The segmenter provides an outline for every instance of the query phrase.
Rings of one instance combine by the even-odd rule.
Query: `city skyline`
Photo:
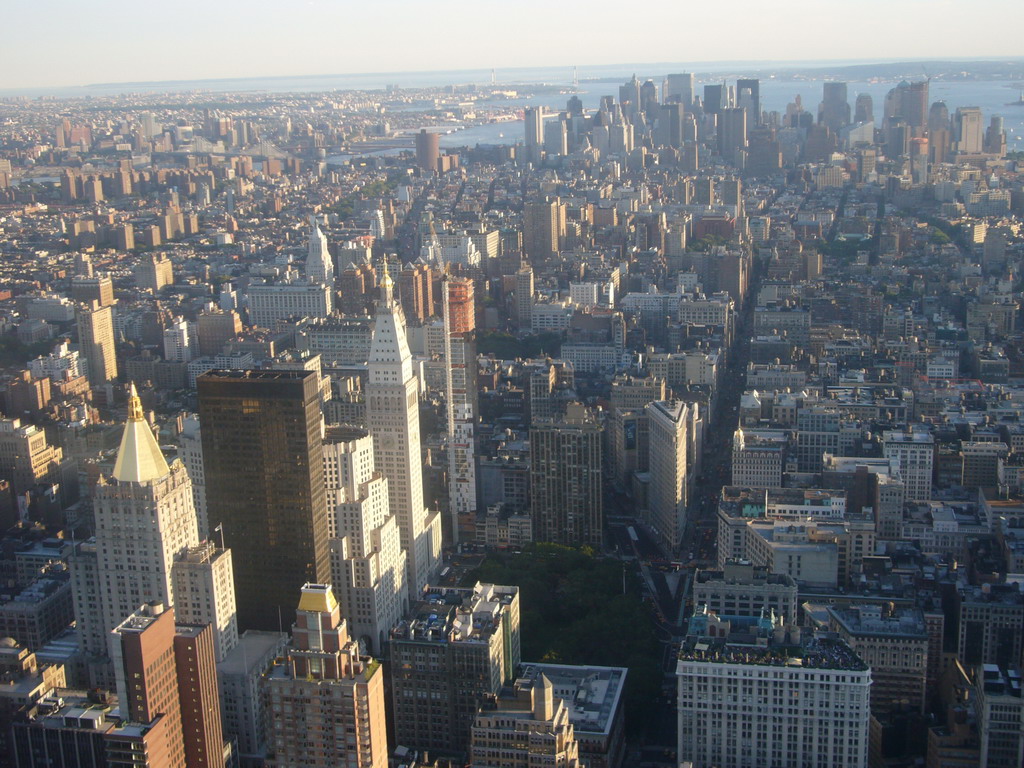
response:
[[[320,766],[694,768],[1023,765],[1024,737],[1024,58],[1015,61],[921,60],[861,65],[631,65],[176,82],[0,94],[0,680],[0,766],[131,764],[140,768],[316,768]],[[141,12],[98,37],[83,19],[77,48],[49,37],[50,56],[24,56],[46,68],[76,54],[76,78],[116,57],[135,78],[157,67],[247,66],[249,48],[270,68],[347,61],[371,38],[378,48],[365,66],[399,66],[429,45],[445,49],[420,67],[476,54],[475,25],[446,2],[390,21],[388,0],[367,11],[302,6],[302,14],[239,12],[234,0],[202,14],[187,0],[154,27]],[[526,0],[480,34],[497,54],[518,35],[520,58],[577,56],[576,44],[538,45],[547,34],[585,39],[604,57],[635,56],[633,29],[657,52],[667,36],[705,37],[718,55],[772,48],[799,56],[826,40],[837,52],[896,34],[926,45],[949,15],[940,4],[863,5],[842,17],[797,3],[719,13],[646,4],[641,12],[543,10]],[[407,24],[429,18],[420,38],[405,46]],[[164,63],[164,37],[176,34],[177,51]],[[296,39],[313,53],[288,59]],[[136,31],[152,55],[136,55]]]
[[[745,0],[731,11],[745,23],[732,26],[729,38],[688,34],[688,30],[717,28],[721,23],[717,8],[685,6],[661,1],[647,4],[648,16],[659,20],[634,39],[596,50],[590,43],[592,35],[621,29],[621,12],[616,8],[589,8],[582,19],[579,8],[554,6],[528,0],[493,28],[490,15],[468,16],[460,4],[449,0],[427,6],[401,0],[357,6],[309,1],[304,15],[282,20],[280,13],[231,0],[212,6],[189,0],[178,4],[176,14],[150,19],[124,16],[110,0],[101,0],[71,24],[52,21],[74,7],[63,1],[18,6],[5,12],[10,29],[45,29],[50,51],[69,51],[68,55],[38,57],[39,38],[32,34],[10,36],[0,57],[0,90],[67,87],[104,83],[147,83],[259,77],[309,77],[331,73],[400,73],[536,67],[598,67],[634,61],[748,62],[778,60],[767,41],[799,37],[801,44],[787,48],[790,62],[872,61],[919,58],[1011,58],[1016,50],[1012,24],[992,24],[992,19],[1020,17],[1019,9],[1008,0],[985,0],[974,5],[971,14],[957,19],[957,40],[949,40],[947,16],[933,11],[954,6],[913,1],[885,4],[872,0],[835,35],[819,34],[822,10],[808,0],[789,1],[782,7]],[[438,24],[455,45],[428,45],[422,31]],[[376,28],[384,17],[389,21],[385,47],[372,35],[343,33]],[[246,35],[221,34],[244,22]],[[876,24],[871,5],[884,12],[885,24]],[[576,27],[587,35],[565,36],[564,30]]]

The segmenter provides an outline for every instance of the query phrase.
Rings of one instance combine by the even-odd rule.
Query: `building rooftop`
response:
[[[840,640],[829,637],[817,636],[797,644],[784,644],[771,642],[766,645],[750,645],[703,637],[688,638],[682,645],[678,658],[683,661],[705,661],[718,663],[834,670],[865,671],[869,668],[852,649]]]
[[[1024,598],[1017,583],[997,584],[985,583],[979,586],[963,584],[958,585],[958,591],[963,602],[968,603],[1001,603],[1007,605],[1024,605]]]
[[[1007,667],[1000,667],[994,664],[984,664],[981,671],[982,675],[981,683],[985,695],[1005,695],[1020,699],[1022,692],[1022,685],[1021,670],[1015,666]]]
[[[577,734],[592,733],[606,736],[610,733],[615,715],[618,710],[628,669],[616,667],[582,666],[536,663],[528,663],[520,666],[519,678],[534,680],[543,673],[552,683],[555,697],[563,699],[569,711],[570,722],[574,725]]]
[[[248,630],[239,636],[237,645],[225,656],[224,660],[216,664],[219,676],[229,676],[248,675],[264,665],[266,657],[277,652],[288,640],[288,635],[279,632]]]
[[[108,692],[99,690],[83,691],[72,689],[58,689],[37,703],[32,718],[34,722],[47,728],[73,728],[90,731],[107,732],[114,736],[129,738],[140,738],[148,732],[152,724],[131,723],[122,719],[116,697]]]
[[[931,432],[919,430],[888,430],[883,433],[883,441],[888,444],[909,442],[921,445],[931,444],[935,441]]]
[[[504,612],[518,596],[518,586],[499,586],[479,583],[472,588],[438,588],[429,586],[424,589],[424,598],[412,607],[409,614],[412,618],[401,622],[391,630],[391,639],[430,642],[488,642],[491,636],[499,630]]]
[[[244,370],[228,369],[210,369],[202,374],[201,378],[212,379],[239,379],[269,381],[282,380],[286,381],[302,380],[312,373],[308,371],[288,369],[248,369]]]
[[[723,570],[711,570],[697,569],[695,576],[695,583],[705,583],[711,581],[720,581],[737,584],[756,585],[776,585],[796,588],[796,582],[787,574],[778,574],[769,572],[765,566],[755,566],[748,561],[731,561],[726,563]]]
[[[828,607],[828,613],[833,620],[851,635],[859,637],[869,637],[890,638],[897,637],[909,639],[927,639],[928,635],[922,612],[918,609],[904,608],[898,610],[888,610],[876,605],[858,605],[845,608]]]
[[[306,612],[331,613],[338,605],[330,584],[319,584],[307,583],[302,587],[298,610]]]
[[[70,580],[69,573],[65,570],[61,572],[51,572],[43,575],[36,579],[9,599],[0,603],[0,608],[10,606],[10,610],[16,610],[19,605],[33,605],[41,603],[51,596],[57,591],[66,585],[70,588]]]
[[[66,664],[79,653],[80,641],[77,628],[68,628],[37,651],[37,658],[41,662]]]
[[[228,550],[219,548],[211,541],[206,541],[202,542],[198,545],[189,549],[178,557],[177,561],[194,565],[200,565],[218,560],[226,554]]]
[[[208,625],[186,624],[176,624],[175,629],[175,634],[178,636],[192,637],[193,638],[200,635]]]

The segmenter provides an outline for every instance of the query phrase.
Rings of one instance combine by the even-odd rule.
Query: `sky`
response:
[[[733,0],[727,3],[692,0],[643,0],[623,3],[604,0],[300,0],[181,0],[133,3],[111,0],[0,0],[0,89],[63,87],[101,83],[248,77],[580,65],[582,78],[586,66],[635,62],[812,61],[1022,57],[1019,33],[1024,17],[1022,0],[875,0]]]

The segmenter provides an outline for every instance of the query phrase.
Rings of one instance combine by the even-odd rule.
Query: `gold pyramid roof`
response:
[[[130,388],[128,421],[125,426],[117,456],[113,473],[114,478],[120,482],[145,483],[167,475],[170,470],[157,442],[143,414],[141,402],[133,382]]]

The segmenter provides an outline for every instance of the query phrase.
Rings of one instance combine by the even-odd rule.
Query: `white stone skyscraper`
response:
[[[179,555],[173,566],[173,585],[175,596],[174,608],[178,622],[184,624],[210,624],[213,629],[213,641],[216,660],[221,663],[238,642],[238,631],[231,550],[218,547],[214,542],[207,540]]]
[[[169,362],[180,363],[189,363],[193,358],[194,348],[192,338],[192,330],[188,321],[178,316],[163,333],[164,359]]]
[[[426,511],[423,499],[419,419],[418,383],[414,375],[401,304],[394,298],[394,283],[385,267],[382,279],[368,364],[369,378],[366,394],[368,427],[373,438],[375,466],[387,478],[390,510],[398,522],[402,545],[407,555],[407,585],[411,599],[418,599],[423,587],[432,579],[440,562],[441,532],[440,514]]]
[[[187,414],[182,421],[182,429],[179,436],[178,451],[178,458],[184,462],[192,485],[193,501],[198,523],[199,539],[206,539],[209,535],[211,527],[207,518],[205,475],[203,459],[201,429],[197,414]]]
[[[81,593],[86,581],[76,577],[76,617],[85,628],[82,634],[83,651],[93,659],[108,656],[107,636],[142,604],[153,601],[174,605],[172,567],[176,557],[199,545],[191,484],[184,464],[179,459],[168,465],[144,416],[141,403],[133,384],[129,401],[129,411],[112,476],[100,476],[94,491],[95,537],[95,559],[83,557],[81,565],[72,560],[72,571],[79,567],[88,572],[100,599]]]
[[[845,642],[829,634],[814,635],[786,623],[767,608],[753,625],[744,624],[742,630],[699,605],[690,621],[687,637],[682,642],[677,661],[677,753],[680,764],[726,768],[745,768],[749,766],[774,766],[778,768],[802,768],[809,765],[849,768],[868,768],[871,669]]]
[[[332,584],[353,637],[363,643],[365,652],[380,655],[387,632],[401,620],[408,606],[406,582],[406,554],[402,547],[398,524],[389,507],[388,480],[374,467],[373,440],[366,431],[357,427],[335,425],[327,428],[323,446],[330,538]]]
[[[306,278],[309,283],[327,285],[333,288],[334,284],[334,268],[333,261],[328,248],[327,238],[316,223],[315,218],[311,217],[310,222],[310,233],[305,271]]]
[[[170,606],[174,603],[171,573],[174,557],[199,544],[191,485],[184,463],[176,461],[169,467],[143,414],[141,403],[132,384],[128,416],[112,476],[99,478],[94,495],[99,571],[108,588],[104,603],[104,630],[110,632],[143,603],[156,600]]]
[[[214,622],[214,631],[229,647],[234,626],[234,581],[231,573],[229,553],[212,547],[211,557],[226,565],[217,569],[217,578],[198,581],[176,571],[196,563],[200,541],[191,485],[184,463],[176,459],[168,465],[153,433],[142,413],[142,404],[132,384],[128,405],[128,418],[112,474],[98,477],[93,495],[96,534],[94,540],[78,545],[71,561],[76,621],[94,685],[110,685],[111,674],[109,638],[114,630],[143,603],[156,601],[169,606],[175,604],[175,582],[186,585],[190,593],[182,605],[185,615],[197,615],[210,606],[216,609],[208,620]]]

